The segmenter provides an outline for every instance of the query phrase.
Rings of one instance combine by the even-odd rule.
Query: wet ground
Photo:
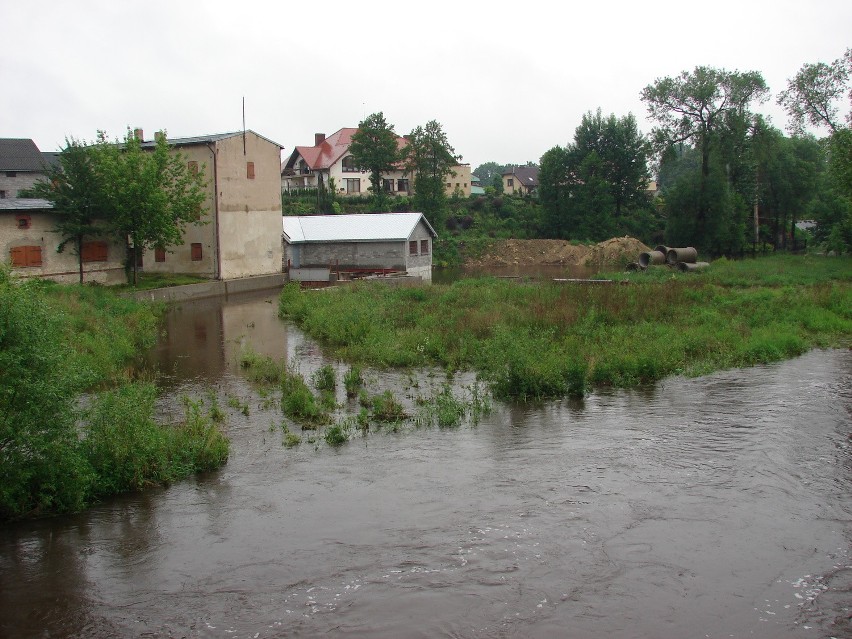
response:
[[[319,346],[276,317],[276,300],[269,294],[192,303],[174,311],[150,364],[164,371],[162,414],[177,412],[181,394],[204,397],[212,385],[226,410],[233,454],[223,470],[168,487],[110,501],[76,516],[11,525],[0,530],[0,637],[310,637],[322,635],[361,637],[579,637],[638,638],[743,637],[851,637],[852,565],[849,553],[852,532],[852,351],[817,351],[792,361],[692,379],[675,378],[638,390],[593,393],[583,402],[563,401],[524,406],[495,403],[491,416],[455,429],[424,428],[380,429],[334,449],[321,442],[283,447],[280,409],[248,384],[236,363],[244,347],[295,363],[306,376],[326,361]],[[425,372],[367,375],[371,390],[390,388],[408,401],[443,384],[442,374]],[[453,381],[459,393],[473,378],[462,375]]]

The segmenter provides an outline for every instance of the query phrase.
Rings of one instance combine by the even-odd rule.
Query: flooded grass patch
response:
[[[595,386],[631,387],[676,374],[694,374],[785,359],[815,347],[847,346],[852,332],[852,259],[782,256],[741,262],[719,260],[699,274],[670,271],[629,275],[629,285],[586,286],[557,283],[521,283],[485,278],[414,289],[400,289],[366,284],[306,294],[289,284],[280,296],[279,311],[346,361],[380,367],[425,367],[476,371],[498,398],[527,400],[567,396],[579,397]]]

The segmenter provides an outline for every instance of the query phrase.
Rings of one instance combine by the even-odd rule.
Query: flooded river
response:
[[[524,406],[498,403],[479,424],[450,429],[377,430],[337,448],[306,443],[291,449],[282,446],[281,410],[252,389],[240,373],[236,358],[243,348],[295,362],[306,375],[327,361],[315,343],[277,318],[273,293],[191,303],[171,312],[161,343],[149,361],[163,373],[163,414],[175,411],[183,394],[204,397],[212,385],[227,413],[232,457],[222,470],[165,488],[113,500],[78,515],[0,528],[0,637],[182,637],[251,638],[337,636],[381,638],[410,637],[803,638],[850,637],[852,505],[852,351],[816,351],[793,361],[693,379],[674,378],[639,390],[592,393],[584,402],[560,401]],[[424,392],[443,378],[425,373],[368,374],[369,388],[393,387],[402,395]]]

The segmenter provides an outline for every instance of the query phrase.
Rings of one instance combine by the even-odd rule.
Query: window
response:
[[[191,243],[191,261],[202,261],[202,243]]]
[[[360,193],[360,178],[345,178],[346,186],[346,194],[356,193]]]
[[[6,177],[15,177],[17,176],[17,172],[15,171],[7,171],[6,173]]]
[[[343,172],[356,172],[359,170],[355,165],[354,159],[351,155],[343,158],[342,163],[342,168]]]
[[[197,161],[188,161],[187,166],[188,172],[192,175],[197,175],[199,171],[199,166]]]
[[[418,255],[418,243],[415,239],[415,241],[409,241],[409,254],[410,256],[414,256]]]
[[[16,215],[15,220],[16,218],[16,225],[18,229],[27,229],[31,228],[31,217],[28,215]]]
[[[254,162],[247,162],[246,165],[246,170],[247,178],[250,179],[255,179],[255,167]]]
[[[10,252],[11,262],[13,267],[33,267],[42,266],[41,246],[21,246],[19,247],[13,247]]]
[[[452,184],[450,183],[446,183],[446,188],[448,189],[452,187]]]
[[[394,182],[392,179],[384,179],[383,182],[383,190],[386,192],[393,192],[393,188]]]
[[[402,192],[409,192],[409,179],[397,179],[397,191]]]
[[[7,196],[7,191],[5,190],[0,190],[0,199],[5,199]]]
[[[107,261],[108,255],[108,247],[106,242],[102,241],[90,241],[82,243],[81,258],[82,262],[86,263],[91,262],[103,262]]]
[[[166,252],[164,248],[155,248],[155,262],[162,263],[166,261]]]
[[[420,254],[423,255],[428,255],[429,253],[429,241],[428,239],[424,239],[420,241]]]
[[[513,180],[514,179],[510,178],[507,180],[507,184],[509,187],[513,187]]]

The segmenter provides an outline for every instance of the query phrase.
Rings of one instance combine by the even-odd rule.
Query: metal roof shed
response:
[[[307,268],[354,273],[387,272],[405,272],[431,281],[432,251],[433,241],[437,234],[421,212],[338,215],[300,216],[283,216],[283,235],[285,259],[291,275],[297,275],[294,270]]]

